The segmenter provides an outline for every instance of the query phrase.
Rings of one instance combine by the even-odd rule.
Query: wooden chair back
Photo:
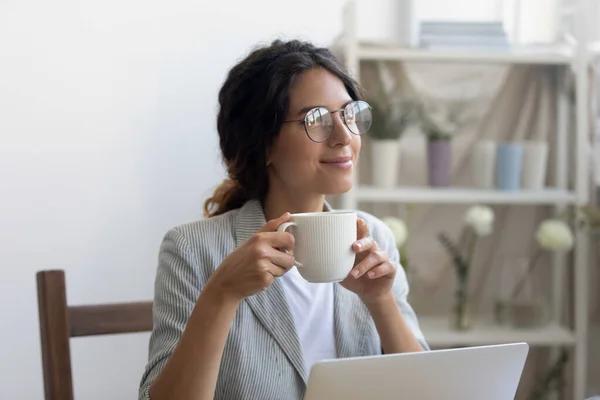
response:
[[[138,302],[69,306],[67,302],[65,274],[63,270],[47,270],[36,273],[40,332],[45,400],[73,400],[73,392],[70,347],[70,337],[76,337],[141,332],[151,331],[153,326],[152,315],[152,302]]]

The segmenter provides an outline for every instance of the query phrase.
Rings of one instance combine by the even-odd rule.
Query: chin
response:
[[[353,185],[351,177],[350,179],[340,181],[340,180],[333,182],[328,182],[321,185],[321,192],[326,195],[337,195],[345,193],[349,191]]]

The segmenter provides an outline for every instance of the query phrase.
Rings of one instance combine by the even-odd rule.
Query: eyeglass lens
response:
[[[328,139],[332,132],[334,123],[332,113],[324,107],[318,107],[309,111],[305,117],[305,123],[306,131],[311,140],[318,142],[323,142]],[[347,127],[354,134],[361,135],[367,132],[371,125],[372,121],[372,114],[369,105],[363,101],[355,101],[346,105],[342,112],[342,116]]]

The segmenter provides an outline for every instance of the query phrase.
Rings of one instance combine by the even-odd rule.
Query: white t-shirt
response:
[[[334,331],[334,292],[333,283],[310,283],[302,278],[297,269],[294,267],[280,278],[286,293],[287,300],[293,316],[303,353],[306,371],[308,375],[313,364],[320,360],[337,358]]]

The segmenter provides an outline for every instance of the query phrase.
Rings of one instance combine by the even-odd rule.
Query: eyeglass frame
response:
[[[307,124],[306,119],[309,114],[315,110],[322,108],[327,109],[328,113],[332,114],[340,112],[342,113],[342,120],[344,124],[348,129],[351,133],[357,136],[361,136],[368,132],[360,133],[354,133],[347,124],[344,112],[347,107],[352,104],[360,102],[366,104],[369,110],[372,110],[372,106],[367,102],[363,100],[352,100],[345,105],[342,109],[330,110],[325,107],[321,106],[316,107],[312,108],[306,112],[305,116],[301,119],[293,120],[284,120],[283,123],[302,123],[306,134],[311,141],[315,143],[323,143],[327,141],[331,136],[333,132],[333,124],[328,136],[322,141],[316,141],[312,138],[308,132]]]

